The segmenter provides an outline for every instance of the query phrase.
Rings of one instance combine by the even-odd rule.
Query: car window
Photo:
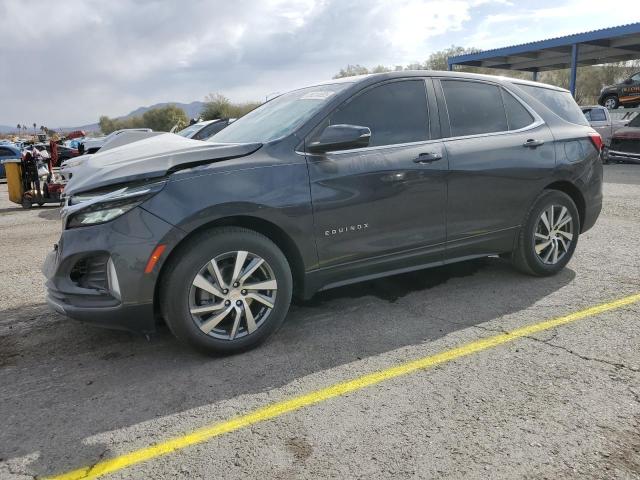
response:
[[[571,123],[582,125],[588,125],[588,121],[582,111],[573,98],[571,92],[529,85],[519,84],[517,86],[535,98],[557,115],[564,120]]]
[[[380,146],[423,141],[429,138],[429,121],[425,85],[423,80],[407,80],[384,84],[370,89],[353,97],[331,114],[323,125],[349,124],[368,127],[372,131],[369,146]]]
[[[451,137],[505,131],[509,130],[500,90],[497,86],[478,82],[454,80],[442,80],[441,82],[445,98],[451,129]]]
[[[632,80],[636,82],[640,82],[640,72],[635,74],[631,77]]]
[[[534,118],[520,102],[512,95],[503,89],[502,88],[502,93],[507,120],[509,130],[517,130],[526,127],[534,122]]]
[[[627,126],[634,127],[640,127],[640,114],[637,114],[627,125]]]
[[[585,111],[584,113],[587,118],[587,120],[589,120],[593,122],[605,122],[607,121],[607,117],[605,114],[603,109],[599,108],[591,108],[593,109]]]
[[[199,140],[206,139],[217,133],[227,126],[227,121],[218,121],[220,122],[215,122],[206,126],[193,136],[193,138]]]
[[[201,128],[201,126],[197,124],[193,124],[175,133],[178,135],[185,137],[190,137],[190,135],[197,131]]]
[[[0,157],[3,157],[14,156],[13,152],[9,149],[1,147],[0,148]]]

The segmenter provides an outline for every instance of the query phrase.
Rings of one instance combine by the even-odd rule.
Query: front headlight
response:
[[[67,228],[72,228],[93,225],[108,222],[120,216],[134,208],[160,191],[166,182],[162,181],[150,184],[126,187],[108,193],[100,192],[75,195],[69,198],[68,206],[62,214],[68,219],[66,223]]]

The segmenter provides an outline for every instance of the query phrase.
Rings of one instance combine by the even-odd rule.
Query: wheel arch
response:
[[[163,263],[158,275],[154,291],[154,310],[156,314],[160,313],[158,294],[162,278],[170,262],[181,250],[188,240],[204,231],[217,227],[228,226],[240,227],[252,230],[263,235],[272,241],[282,252],[290,265],[293,279],[293,286],[294,296],[302,296],[304,291],[305,270],[302,255],[294,240],[283,230],[275,224],[262,218],[248,215],[234,215],[220,218],[204,224],[188,233],[171,251]]]
[[[586,211],[586,204],[584,196],[578,187],[577,187],[572,183],[568,181],[557,181],[546,186],[544,190],[555,190],[560,191],[568,195],[573,201],[578,211],[581,231],[582,233]]]

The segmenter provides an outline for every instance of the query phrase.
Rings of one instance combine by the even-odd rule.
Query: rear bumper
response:
[[[137,207],[114,221],[94,226],[64,230],[56,249],[49,254],[43,267],[43,272],[46,278],[47,302],[52,309],[71,318],[93,324],[111,328],[147,333],[155,330],[154,305],[155,289],[161,267],[171,250],[183,236],[181,231],[142,208]],[[154,248],[160,243],[167,244],[166,252],[150,274],[143,271]]]
[[[609,149],[606,154],[609,161],[626,161],[636,163],[640,163],[640,153],[632,153]]]

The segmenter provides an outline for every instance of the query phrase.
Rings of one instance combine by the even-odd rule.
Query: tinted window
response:
[[[8,149],[1,147],[0,148],[0,157],[13,156],[13,152],[12,152]]]
[[[569,92],[528,85],[518,84],[519,87],[542,103],[548,108],[561,118],[571,123],[583,125],[588,125],[586,118],[582,111]]]
[[[353,98],[329,116],[328,125],[343,124],[349,124],[369,127],[371,131],[370,146],[388,145],[421,141],[428,139],[428,111],[424,80],[413,80],[409,81],[394,82],[375,87]]]
[[[451,126],[451,136],[460,136],[503,131],[508,130],[507,120],[500,91],[497,86],[477,82],[444,80],[442,84]]]
[[[508,126],[509,130],[517,130],[525,127],[534,122],[534,118],[520,102],[510,94],[502,89],[505,111],[506,111]]]
[[[628,123],[628,126],[635,127],[640,127],[640,114],[639,114],[635,116],[635,118]]]

